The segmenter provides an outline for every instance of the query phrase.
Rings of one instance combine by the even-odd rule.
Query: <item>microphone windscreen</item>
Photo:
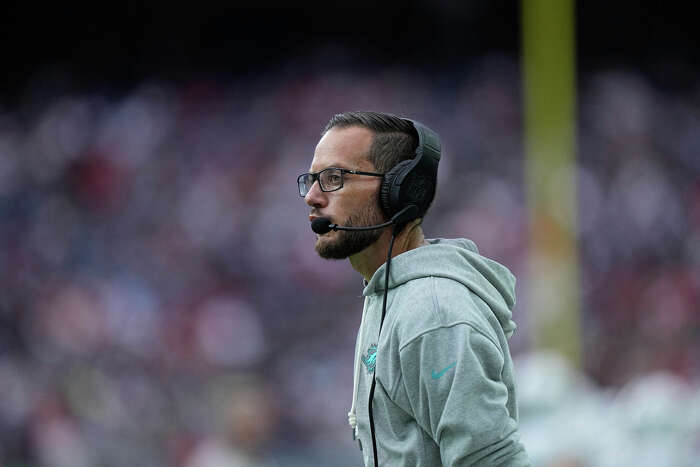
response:
[[[317,234],[321,235],[326,233],[331,230],[330,226],[331,222],[328,218],[320,217],[314,219],[311,223],[311,227],[313,231]]]

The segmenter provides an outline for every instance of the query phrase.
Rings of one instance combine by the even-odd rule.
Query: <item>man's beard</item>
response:
[[[315,246],[315,250],[322,258],[329,259],[344,259],[362,251],[374,243],[381,237],[382,229],[373,229],[375,230],[357,231],[337,231],[334,239],[326,239],[320,237]],[[362,227],[380,224],[384,222],[384,218],[379,208],[377,198],[372,198],[367,206],[347,218],[343,226]]]

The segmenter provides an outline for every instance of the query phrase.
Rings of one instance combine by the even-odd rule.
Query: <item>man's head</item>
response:
[[[333,116],[324,129],[314,154],[310,172],[315,173],[330,167],[376,173],[385,173],[401,161],[413,158],[418,142],[416,130],[411,123],[393,115],[371,112],[347,112]],[[323,191],[316,180],[304,199],[311,208],[310,220],[316,217],[327,217],[334,223],[347,226],[367,226],[381,223],[388,220],[380,207],[379,196],[381,178],[347,173],[343,176],[343,187],[335,191]],[[325,258],[342,259],[360,252],[381,238],[382,230],[359,231],[333,231],[319,236],[315,248],[319,255]]]

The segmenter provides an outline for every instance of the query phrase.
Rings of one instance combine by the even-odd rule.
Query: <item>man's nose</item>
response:
[[[324,207],[327,203],[327,199],[326,195],[320,188],[318,180],[316,180],[313,184],[304,198],[307,205],[314,207]]]

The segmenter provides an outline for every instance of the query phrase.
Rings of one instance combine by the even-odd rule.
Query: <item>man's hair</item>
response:
[[[343,128],[358,126],[371,130],[374,134],[368,156],[368,160],[372,163],[378,172],[385,173],[401,161],[413,158],[418,144],[418,136],[416,130],[410,122],[392,114],[366,111],[352,111],[334,115],[329,121],[322,132],[324,134],[334,127]]]

